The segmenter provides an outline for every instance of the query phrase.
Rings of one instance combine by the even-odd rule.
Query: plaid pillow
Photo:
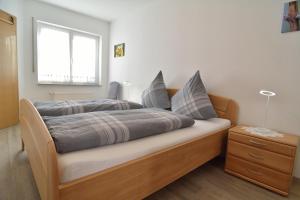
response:
[[[199,71],[197,71],[195,75],[187,82],[183,89],[179,90],[172,98],[172,111],[181,114],[191,117],[195,119],[203,120],[211,118],[217,117],[217,115],[214,109],[207,93],[204,85],[201,79]]]
[[[152,82],[150,86],[145,90],[143,91],[142,96],[142,102],[143,106],[148,108],[153,107],[167,109],[171,107],[170,102],[170,101],[166,88],[164,81],[162,72],[160,71],[156,77]]]

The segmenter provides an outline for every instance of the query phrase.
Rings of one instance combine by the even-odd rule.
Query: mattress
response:
[[[58,164],[60,175],[60,179],[61,183],[65,183],[109,168],[126,162],[158,151],[170,147],[193,139],[197,137],[204,137],[225,129],[229,128],[231,124],[229,120],[218,118],[213,118],[208,120],[195,120],[195,124],[191,127],[181,129],[162,134],[122,143],[78,151],[62,154],[58,154]]]

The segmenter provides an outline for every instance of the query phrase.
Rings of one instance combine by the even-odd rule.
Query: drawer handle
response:
[[[256,170],[247,169],[248,172],[258,176],[263,176],[264,174],[260,172],[254,171]]]
[[[256,159],[260,160],[264,160],[264,157],[262,156],[257,155],[252,153],[248,153],[249,156]]]
[[[265,146],[267,145],[253,140],[249,140],[250,143],[257,146],[262,146],[260,147]]]

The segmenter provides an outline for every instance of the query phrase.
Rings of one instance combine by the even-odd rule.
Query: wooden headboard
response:
[[[238,112],[239,108],[237,103],[233,100],[229,98],[209,94],[210,99],[214,107],[214,108],[218,115],[218,117],[230,120],[233,126],[237,124],[238,114]],[[174,96],[177,91],[177,89],[167,89],[168,93],[170,97]]]

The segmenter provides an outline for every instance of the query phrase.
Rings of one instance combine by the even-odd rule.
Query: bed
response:
[[[31,102],[25,99],[21,100],[20,105],[20,119],[22,132],[21,136],[25,146],[34,176],[42,200],[107,199],[140,199],[144,198],[179,178],[217,156],[223,151],[229,127],[236,124],[238,107],[236,103],[230,99],[213,95],[209,95],[220,120],[218,118],[208,121],[197,121],[193,127],[187,128],[164,134],[116,145],[75,152],[68,154],[57,154],[54,143],[45,124],[37,111]],[[105,157],[107,151],[112,155],[112,151],[121,151],[122,155],[110,160]],[[197,126],[204,126],[200,123],[206,123],[206,131],[201,132],[197,130]],[[176,89],[168,89],[170,97],[176,93]],[[182,134],[181,131],[190,132],[190,134]],[[102,163],[95,167],[92,163]],[[79,159],[84,158],[85,162]],[[141,151],[136,151],[137,147]]]

